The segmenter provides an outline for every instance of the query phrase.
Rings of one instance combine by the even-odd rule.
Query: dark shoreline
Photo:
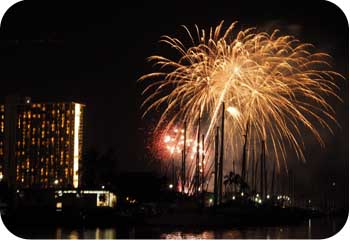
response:
[[[32,208],[18,209],[15,211],[1,216],[5,225],[13,226],[20,225],[29,226],[33,225],[48,226],[58,226],[77,227],[82,226],[101,227],[111,227],[117,225],[135,225],[139,224],[147,226],[176,227],[190,227],[194,226],[207,228],[212,227],[218,228],[232,226],[268,226],[297,224],[307,219],[311,218],[324,217],[329,216],[321,212],[308,209],[296,208],[285,208],[268,206],[254,207],[235,206],[233,207],[221,207],[216,209],[212,208],[186,210],[184,209],[150,215],[134,214],[126,214],[116,209],[82,209],[78,210],[74,209],[66,209],[59,213],[55,209],[49,208]],[[340,216],[347,218],[347,212],[339,212],[330,216]]]

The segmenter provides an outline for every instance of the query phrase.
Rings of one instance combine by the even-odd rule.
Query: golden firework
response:
[[[285,35],[280,35],[277,29],[270,34],[266,32],[259,32],[255,27],[235,32],[235,26],[238,22],[233,22],[226,31],[222,31],[223,21],[216,27],[211,29],[207,32],[195,26],[195,34],[191,34],[188,28],[183,26],[188,33],[191,46],[187,47],[179,39],[168,36],[163,36],[160,41],[169,45],[177,51],[179,57],[175,60],[161,56],[152,56],[148,59],[159,67],[158,71],[142,76],[139,81],[151,80],[143,92],[147,97],[143,103],[144,115],[154,109],[162,107],[163,111],[158,125],[167,129],[180,122],[187,121],[188,128],[195,132],[198,119],[201,115],[203,128],[206,132],[205,139],[206,145],[213,136],[213,130],[219,117],[221,103],[225,102],[228,114],[225,114],[225,149],[227,156],[233,159],[241,151],[243,135],[248,121],[250,126],[248,143],[251,147],[262,140],[266,141],[267,147],[270,151],[270,159],[276,160],[279,168],[281,159],[283,159],[286,167],[286,156],[288,147],[293,150],[298,158],[305,160],[303,153],[304,145],[301,129],[307,128],[319,143],[324,147],[324,142],[315,125],[322,126],[332,132],[331,123],[337,123],[334,110],[327,100],[329,95],[340,99],[336,93],[338,89],[336,79],[343,76],[333,70],[330,63],[331,58],[328,54],[316,51],[315,47],[311,44],[301,42],[293,36]]]

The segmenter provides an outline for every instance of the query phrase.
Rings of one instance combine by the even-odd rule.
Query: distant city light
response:
[[[261,205],[262,201],[260,198],[258,201]]]
[[[241,196],[244,196],[244,192],[241,192]]]
[[[104,189],[105,187],[106,186],[102,185],[101,188]]]
[[[173,188],[173,184],[169,184],[169,189],[172,189]]]
[[[235,200],[235,196],[232,196],[232,200]]]
[[[55,186],[56,185],[60,182],[56,179],[54,181]]]
[[[270,199],[270,195],[267,195],[267,199]]]
[[[211,204],[213,201],[213,199],[210,198],[209,201]]]

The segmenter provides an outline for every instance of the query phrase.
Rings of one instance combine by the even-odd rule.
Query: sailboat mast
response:
[[[248,133],[249,121],[247,121],[246,126],[246,130],[244,136],[243,154],[242,163],[241,176],[244,181],[246,180],[246,154],[247,156],[246,152],[247,142]]]
[[[224,150],[224,127],[225,109],[225,104],[223,101],[222,106],[221,124],[221,148],[220,153],[219,170],[219,179],[218,183],[219,191],[219,202],[221,205],[222,201],[222,186],[223,172],[223,168]]]
[[[183,194],[185,192],[186,178],[186,138],[187,124],[185,120],[184,125],[184,143],[183,147],[182,164],[182,190]]]
[[[274,187],[275,175],[275,171],[276,163],[274,163],[273,168],[272,177],[271,182],[271,186],[270,193],[271,197],[274,196]]]
[[[216,206],[218,202],[218,151],[219,153],[218,145],[218,141],[219,127],[216,128],[215,140],[215,144],[214,163],[214,206]]]
[[[200,155],[199,151],[200,145],[200,124],[201,118],[199,114],[198,123],[197,137],[196,158],[196,166],[195,173],[196,171],[195,178],[195,192],[197,196],[199,191],[200,185],[200,173],[199,169]]]

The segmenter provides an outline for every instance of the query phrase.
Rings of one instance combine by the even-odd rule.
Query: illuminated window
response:
[[[56,204],[56,208],[59,209],[63,208],[62,207],[62,202],[57,202]]]

